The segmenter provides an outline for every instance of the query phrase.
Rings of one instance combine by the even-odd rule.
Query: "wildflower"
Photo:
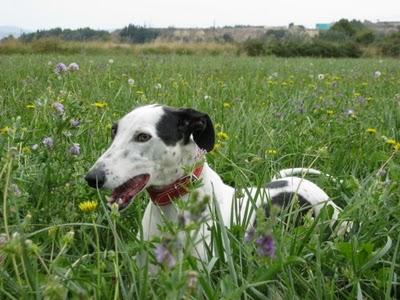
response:
[[[382,75],[380,71],[375,71],[373,75],[374,78],[378,78]]]
[[[221,144],[219,143],[215,143],[213,150],[213,151],[217,151],[221,148]]]
[[[163,86],[159,83],[158,82],[155,86],[155,89],[161,89],[162,87]]]
[[[269,234],[262,236],[255,241],[255,242],[257,246],[257,253],[261,256],[267,256],[271,258],[273,258],[275,254],[275,243],[273,237]]]
[[[39,147],[39,145],[37,144],[35,144],[31,146],[31,149],[34,151],[38,149]]]
[[[87,213],[92,212],[97,209],[98,203],[95,201],[84,201],[79,204],[79,209],[83,212]]]
[[[76,156],[80,154],[80,144],[76,143],[74,143],[70,146],[69,151],[69,152],[71,155],[75,155]]]
[[[53,147],[54,143],[54,141],[52,137],[45,137],[42,141],[42,142],[46,147],[51,148]]]
[[[277,150],[273,149],[267,149],[265,152],[266,154],[273,155],[277,154]]]
[[[389,145],[394,145],[392,146],[396,145],[397,141],[396,143],[396,140],[392,139],[388,139],[384,142]]]
[[[0,129],[0,133],[3,134],[7,134],[10,130],[10,128],[6,126],[7,127],[1,128]]]
[[[155,254],[157,263],[166,265],[167,266],[170,268],[174,267],[176,263],[176,260],[168,246],[168,241],[164,241],[163,243],[156,246],[155,250]]]
[[[52,61],[48,61],[48,65],[51,66],[52,65]]]
[[[79,126],[80,125],[80,121],[76,119],[71,119],[70,122],[71,127],[75,127],[74,128]]]
[[[244,239],[245,242],[249,242],[253,241],[255,237],[256,231],[254,226],[253,226],[247,231],[246,232]]]
[[[224,108],[230,108],[231,106],[231,104],[227,102],[224,102],[223,105]]]
[[[74,63],[70,63],[68,67],[68,70],[73,72],[74,71],[78,71],[79,69],[79,65],[77,63],[73,62]]]
[[[366,131],[367,133],[372,134],[376,134],[377,130],[374,128],[368,128]]]
[[[114,62],[114,60],[113,59],[109,59],[108,63],[111,64],[115,63]]]
[[[394,145],[394,150],[396,151],[400,151],[400,143],[399,142]]]
[[[350,109],[348,109],[344,111],[344,115],[347,117],[355,117],[355,113],[354,110]]]
[[[208,95],[205,95],[204,98],[204,100],[209,100],[212,98]]]
[[[227,140],[229,138],[228,134],[222,131],[221,131],[217,133],[218,138],[221,140]]]
[[[33,104],[27,104],[26,107],[28,109],[34,109],[35,107],[35,105]]]
[[[317,78],[319,79],[317,80],[324,80],[325,76],[324,74],[318,74]]]
[[[68,70],[66,65],[63,63],[58,63],[55,68],[54,70],[55,74],[59,75],[59,74],[67,72],[67,70]]]
[[[92,105],[98,108],[104,108],[108,106],[108,103],[107,103],[103,101],[104,102],[96,102],[93,104]]]
[[[128,79],[128,83],[131,87],[132,86],[135,84],[135,80],[131,78]]]
[[[63,104],[59,102],[55,102],[54,104],[53,102],[53,108],[57,113],[61,115],[64,114],[65,109]]]
[[[326,112],[328,116],[332,116],[334,113],[334,111],[332,110],[327,110]]]

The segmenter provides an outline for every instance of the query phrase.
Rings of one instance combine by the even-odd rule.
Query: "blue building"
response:
[[[327,23],[317,23],[316,26],[316,30],[324,31],[325,30],[329,30],[332,25],[333,24]]]

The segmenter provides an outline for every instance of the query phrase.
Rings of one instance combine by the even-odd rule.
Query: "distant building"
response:
[[[330,23],[317,23],[316,26],[316,30],[322,31],[327,30],[329,30],[331,28],[332,24]]]

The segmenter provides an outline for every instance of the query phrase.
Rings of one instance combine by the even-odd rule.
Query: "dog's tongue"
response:
[[[117,203],[120,210],[127,208],[131,201],[146,185],[150,177],[149,174],[143,174],[134,177],[129,180],[120,186],[113,190],[112,195],[108,202],[111,206],[113,203]]]

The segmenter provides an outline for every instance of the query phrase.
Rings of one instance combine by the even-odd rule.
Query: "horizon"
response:
[[[83,1],[73,0],[67,1],[38,0],[33,3],[28,0],[4,0],[0,13],[1,26],[16,27],[28,31],[45,30],[59,27],[63,29],[74,29],[87,27],[98,30],[106,30],[110,31],[122,28],[130,24],[155,28],[208,28],[240,25],[247,26],[259,26],[270,27],[287,26],[291,23],[313,29],[317,23],[332,23],[343,18],[374,22],[379,21],[383,22],[400,21],[400,6],[397,0],[382,0],[379,4],[367,3],[361,0],[357,0],[350,2],[346,0],[338,0],[334,3],[312,0],[306,1],[284,0],[277,3],[267,3],[257,0],[249,0],[245,3],[228,2],[227,0],[222,0],[216,3],[211,0],[195,1],[172,0],[167,2],[160,0],[150,0],[144,3],[127,0],[115,0],[111,2],[106,0],[90,1]]]

